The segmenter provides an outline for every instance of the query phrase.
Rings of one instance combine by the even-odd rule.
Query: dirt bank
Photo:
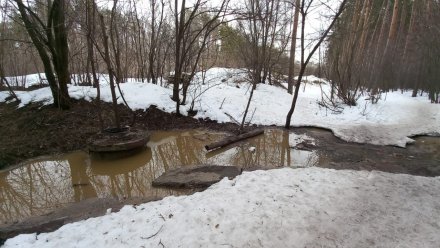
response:
[[[417,137],[415,143],[407,145],[407,148],[403,148],[391,146],[381,146],[366,144],[361,144],[346,142],[334,136],[330,131],[324,132],[320,129],[314,128],[297,128],[294,132],[304,133],[315,138],[316,142],[316,149],[322,158],[323,156],[327,162],[320,165],[322,167],[340,170],[348,169],[353,170],[365,170],[370,171],[375,170],[393,173],[407,174],[432,177],[436,176],[440,176],[440,143],[440,137]]]

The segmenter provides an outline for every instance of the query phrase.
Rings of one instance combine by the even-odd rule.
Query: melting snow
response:
[[[166,198],[160,201],[148,203],[137,206],[126,206],[119,212],[66,225],[51,233],[20,235],[5,242],[5,247],[417,247],[437,247],[440,242],[440,177],[432,178],[376,172],[340,171],[318,168],[295,169],[286,168],[276,170],[247,172],[233,180],[224,179],[203,192],[188,196]]]

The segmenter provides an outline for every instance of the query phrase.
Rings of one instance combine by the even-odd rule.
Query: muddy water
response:
[[[295,150],[292,146],[302,141],[303,137],[280,130],[266,130],[264,135],[250,139],[235,146],[210,152],[204,151],[204,144],[220,140],[226,134],[200,131],[157,132],[153,133],[145,151],[131,157],[117,160],[102,160],[91,158],[86,152],[76,152],[60,156],[42,158],[28,162],[23,166],[7,172],[0,172],[0,221],[9,223],[31,216],[44,214],[69,203],[81,201],[90,198],[99,198],[116,197],[120,199],[135,197],[144,197],[159,198],[170,195],[186,194],[190,191],[182,191],[159,188],[153,188],[151,184],[152,180],[168,170],[182,166],[190,166],[203,164],[236,165],[246,169],[265,167],[269,168],[286,166],[295,167],[313,166],[320,163],[320,158],[316,152]]]
[[[426,159],[438,161],[440,165],[440,142],[439,137],[433,137],[421,136],[423,137],[419,137],[415,138],[416,142],[412,144],[407,147],[409,151],[414,152],[421,152],[427,154],[423,157]]]

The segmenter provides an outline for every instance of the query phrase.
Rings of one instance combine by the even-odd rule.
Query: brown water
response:
[[[427,159],[432,160],[438,161],[440,165],[440,138],[438,137],[434,137],[423,136],[415,138],[416,142],[412,144],[407,147],[409,151],[420,152],[421,151],[427,155],[423,156]]]
[[[66,155],[43,158],[27,162],[23,166],[10,171],[0,173],[0,222],[9,222],[22,219],[31,216],[43,214],[70,203],[96,197],[100,198],[115,197],[120,199],[134,197],[159,197],[184,194],[189,192],[151,187],[152,180],[168,170],[182,166],[188,166],[204,164],[235,165],[247,169],[263,167],[304,167],[317,165],[321,160],[316,152],[294,150],[289,147],[298,142],[299,136],[280,130],[266,130],[265,134],[242,142],[235,146],[210,152],[205,152],[204,145],[221,139],[226,134],[209,132],[199,130],[171,132],[156,132],[152,134],[150,141],[146,150],[132,157],[115,160],[102,160],[91,158],[86,152],[74,152]],[[251,151],[250,147],[255,147],[255,151]]]
[[[440,176],[440,137],[429,137],[423,136],[425,137],[419,137],[415,138],[416,142],[412,144],[407,147],[408,151],[418,155],[409,158],[412,159],[420,166],[421,166],[420,171],[427,171],[430,175],[435,176]]]

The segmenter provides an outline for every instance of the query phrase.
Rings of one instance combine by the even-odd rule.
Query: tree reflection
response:
[[[178,195],[189,192],[162,188],[155,188],[151,186],[153,180],[165,172],[183,166],[192,166],[204,164],[235,165],[243,168],[295,166],[316,163],[317,157],[313,153],[294,150],[289,147],[289,132],[282,130],[266,130],[265,134],[245,141],[226,148],[207,153],[204,148],[206,144],[223,138],[225,134],[211,133],[200,131],[174,132],[157,132],[152,135],[148,148],[143,152],[127,158],[115,160],[100,160],[91,158],[88,154],[81,152],[69,154],[63,157],[45,161],[35,161],[9,172],[0,173],[0,207],[1,221],[12,220],[18,220],[28,216],[46,213],[67,203],[80,201],[90,198],[97,197],[101,198],[114,197],[121,199],[133,197],[160,198],[170,195]],[[256,152],[249,151],[249,147],[256,147]]]
[[[70,154],[66,156],[70,169],[71,184],[73,188],[74,194],[73,198],[74,202],[78,202],[85,199],[95,197],[97,196],[95,191],[93,187],[90,187],[90,179],[86,169],[88,157],[85,153],[77,153],[73,154]]]
[[[258,167],[261,168],[269,168],[287,166],[291,166],[291,149],[289,146],[289,131],[275,129],[273,130],[266,130],[264,135],[261,135],[233,145],[232,147],[228,147],[216,150],[207,154],[207,158],[214,163],[239,166],[246,169]],[[250,147],[256,147],[255,152],[250,151]]]
[[[151,137],[156,141],[144,152],[134,157],[122,160],[106,162],[92,160],[91,165],[90,180],[97,193],[98,197],[117,197],[120,199],[134,197],[147,197],[160,198],[170,195],[178,195],[183,192],[170,189],[152,187],[152,181],[166,171],[183,166],[192,165],[203,163],[204,155],[202,143],[195,143],[191,135],[187,133],[162,132],[155,134],[161,137]],[[126,164],[135,169],[130,170],[124,169]],[[97,173],[98,167],[105,167],[105,169],[99,170],[103,173]],[[157,142],[161,139],[168,141],[166,142]],[[117,171],[112,168],[119,168]]]
[[[70,177],[70,170],[68,162],[55,160],[56,161],[38,161],[28,165],[13,170],[8,172],[4,173],[0,182],[1,191],[0,192],[0,203],[1,221],[15,220],[34,215],[44,213],[52,209],[72,201],[73,192]]]

